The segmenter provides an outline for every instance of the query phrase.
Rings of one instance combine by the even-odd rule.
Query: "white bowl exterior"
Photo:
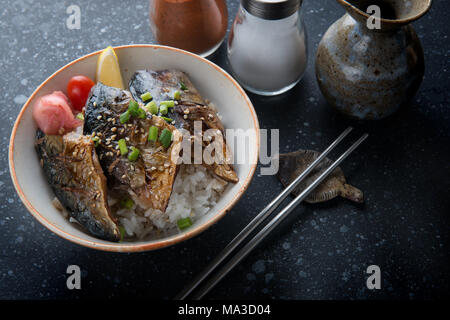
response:
[[[95,247],[99,246],[104,249],[103,244],[114,251],[128,251],[132,247],[164,241],[168,241],[168,245],[184,234],[194,232],[196,227],[201,227],[225,209],[229,203],[239,197],[243,187],[250,182],[259,155],[259,127],[256,115],[247,96],[234,80],[223,71],[211,63],[207,63],[198,57],[165,47],[134,46],[117,47],[116,52],[120,62],[123,79],[126,84],[136,70],[145,69],[161,70],[166,69],[177,69],[186,72],[203,97],[213,102],[220,114],[225,128],[230,129],[254,129],[249,136],[249,144],[243,150],[241,145],[235,144],[242,150],[233,150],[235,154],[241,152],[247,152],[250,160],[243,164],[235,164],[234,166],[240,180],[237,184],[229,186],[217,204],[204,216],[194,223],[193,227],[169,237],[147,241],[125,242],[116,244],[93,237],[68,221],[51,203],[54,195],[42,172],[34,146],[36,126],[32,118],[32,107],[39,97],[57,90],[65,91],[65,87],[71,77],[78,74],[87,75],[94,80],[97,60],[98,55],[91,55],[56,72],[40,89],[33,97],[18,124],[15,135],[11,140],[14,146],[12,160],[17,180],[15,181],[16,189],[19,185],[23,193],[19,195],[27,206],[31,206],[38,212],[41,217],[35,216],[45,225],[58,234],[73,241]]]

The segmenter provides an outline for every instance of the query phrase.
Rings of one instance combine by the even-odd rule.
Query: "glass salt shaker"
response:
[[[307,48],[306,33],[301,8],[302,0],[242,0],[228,40],[228,57],[233,74],[245,89],[257,94],[270,96],[280,94],[294,87],[303,77],[307,64]]]

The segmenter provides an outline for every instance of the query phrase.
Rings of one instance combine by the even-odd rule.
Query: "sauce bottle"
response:
[[[150,0],[150,8],[149,12],[151,29],[156,41],[160,44],[174,47],[186,50],[200,55],[204,57],[211,55],[221,45],[226,33],[228,20],[228,14],[225,0]]]

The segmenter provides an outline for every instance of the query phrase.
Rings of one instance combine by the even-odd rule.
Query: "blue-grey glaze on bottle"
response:
[[[361,119],[381,119],[390,115],[412,98],[420,86],[424,73],[424,56],[422,46],[416,33],[410,23],[425,14],[431,6],[431,0],[407,0],[403,1],[385,0],[372,1],[366,0],[337,0],[348,12],[330,27],[323,37],[319,45],[316,58],[316,75],[321,90],[330,105],[349,116]],[[369,16],[366,12],[367,6],[376,3],[381,9],[380,29],[370,29],[367,24]]]

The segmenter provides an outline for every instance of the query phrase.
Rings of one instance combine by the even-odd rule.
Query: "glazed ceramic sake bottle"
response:
[[[423,51],[419,38],[410,23],[421,17],[429,10],[432,0],[337,0],[348,12],[331,26],[323,37],[319,45],[316,58],[316,75],[320,89],[330,105],[342,112],[353,117],[361,119],[381,119],[390,115],[412,98],[420,86],[424,73],[424,58]],[[381,17],[376,20],[376,16]]]

